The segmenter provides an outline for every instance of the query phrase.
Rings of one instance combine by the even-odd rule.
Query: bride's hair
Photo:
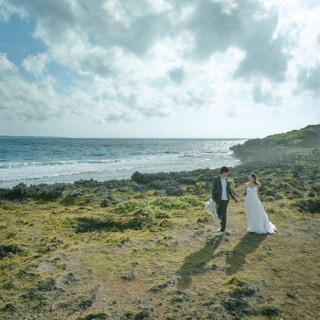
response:
[[[254,183],[260,187],[261,185],[261,184],[257,179],[257,177],[255,173],[250,173],[250,174],[254,180]]]

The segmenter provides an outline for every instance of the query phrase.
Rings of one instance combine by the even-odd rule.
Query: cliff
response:
[[[299,130],[294,130],[286,133],[273,135],[267,137],[262,139],[254,139],[246,141],[243,145],[236,145],[230,148],[234,152],[235,156],[239,158],[244,161],[251,161],[255,159],[273,159],[277,158],[284,153],[290,149],[293,150],[296,148],[305,148],[320,147],[320,125],[310,125],[306,127]]]

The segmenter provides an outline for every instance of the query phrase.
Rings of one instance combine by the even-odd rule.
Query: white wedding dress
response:
[[[251,187],[247,186],[247,193],[245,199],[245,205],[248,223],[248,227],[247,231],[259,234],[264,234],[269,233],[271,234],[276,232],[277,230],[274,224],[270,222],[262,204],[257,196],[257,187]]]

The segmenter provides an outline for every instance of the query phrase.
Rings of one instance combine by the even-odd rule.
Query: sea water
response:
[[[142,173],[171,172],[187,171],[201,168],[217,168],[225,165],[231,167],[240,163],[238,159],[234,157],[233,152],[229,150],[232,145],[245,143],[246,139],[86,139],[30,137],[0,137],[0,188],[12,187],[22,182],[27,185],[45,183],[54,183],[58,182],[69,183],[82,179],[86,180],[93,179],[99,181],[115,179],[129,179],[136,170]]]

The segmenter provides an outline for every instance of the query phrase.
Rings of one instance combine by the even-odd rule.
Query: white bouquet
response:
[[[215,220],[220,224],[221,224],[221,221],[219,217],[218,216],[216,207],[216,203],[211,199],[205,203],[205,207],[208,212],[213,218]]]

